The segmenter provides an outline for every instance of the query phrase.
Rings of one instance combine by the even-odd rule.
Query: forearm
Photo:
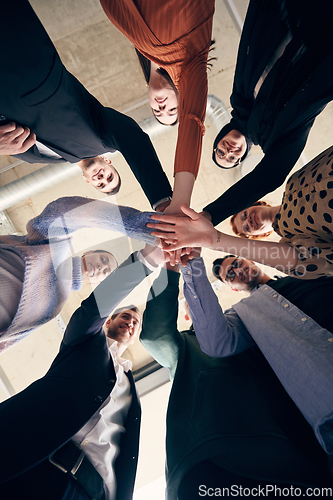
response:
[[[214,357],[222,357],[236,354],[244,350],[253,345],[253,341],[245,330],[241,321],[233,310],[229,310],[227,315],[224,314],[220,305],[217,297],[208,279],[202,258],[195,259],[188,264],[186,268],[181,268],[184,280],[184,295],[189,306],[195,333],[201,348],[208,355]]]
[[[171,371],[171,376],[173,376],[178,359],[179,343],[179,333],[177,328],[178,308],[179,282],[179,273],[162,269],[160,275],[154,282],[149,293],[146,308],[143,317],[143,325],[140,340],[148,352],[162,365],[168,367]]]
[[[204,122],[206,113],[208,84],[207,77],[207,59],[211,38],[207,38],[207,47],[201,53],[196,55],[191,61],[186,63],[182,68],[179,80],[179,123],[178,136],[175,159],[174,173],[184,172],[188,172],[193,174],[196,179],[197,176],[201,157],[203,136],[205,132]]]
[[[119,150],[124,157],[152,206],[161,199],[172,196],[172,190],[170,184],[158,158],[152,143],[149,137],[139,126],[134,120],[110,108],[104,108],[105,142],[108,143],[108,130],[111,130],[114,138],[113,147]]]
[[[281,244],[277,242],[268,241],[252,240],[247,239],[222,233],[214,228],[210,234],[210,240],[208,248],[218,251],[221,251],[239,256],[243,258],[253,260],[257,262],[280,270],[286,273],[286,274],[298,264],[298,251],[291,246],[285,243]],[[205,241],[208,241],[207,236]]]
[[[166,213],[171,213],[171,207],[173,207],[173,213],[180,212],[180,205],[190,206],[192,192],[194,186],[195,178],[193,174],[189,172],[179,172],[175,174],[174,186],[174,190],[171,205],[166,209]]]
[[[150,213],[146,212],[141,212],[130,207],[124,207],[108,203],[103,201],[90,199],[79,197],[68,197],[61,198],[49,204],[40,215],[29,221],[27,225],[28,241],[33,242],[40,240],[56,238],[62,238],[82,228],[98,228],[107,230],[118,231],[123,234],[150,244],[154,244],[155,238],[151,236],[149,230],[146,226],[147,222],[151,222]]]

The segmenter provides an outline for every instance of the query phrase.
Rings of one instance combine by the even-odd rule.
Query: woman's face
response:
[[[234,219],[234,224],[238,233],[243,234],[247,236],[264,234],[273,230],[272,225],[271,207],[265,206],[256,205],[248,208],[238,213]]]
[[[227,168],[231,168],[237,165],[244,154],[245,154],[247,147],[245,136],[238,131],[233,129],[219,141],[215,150],[215,158],[218,164],[222,166]]]
[[[174,90],[168,82],[161,75],[157,74],[155,77],[150,79],[148,90],[149,100],[153,113],[159,121],[166,125],[170,125],[177,121],[178,117],[178,99]]]
[[[108,252],[100,251],[88,251],[82,256],[83,270],[84,274],[87,281],[90,281],[91,284],[98,284],[102,281],[117,267],[117,263],[113,255]]]

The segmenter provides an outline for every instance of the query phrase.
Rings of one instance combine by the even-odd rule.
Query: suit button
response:
[[[137,458],[134,456],[131,458],[134,460]]]
[[[102,396],[96,396],[94,400],[96,403],[101,403],[103,400]]]
[[[0,121],[2,121],[6,120],[6,117],[4,115],[0,114]]]
[[[134,422],[138,421],[138,417],[135,417],[134,420]]]
[[[114,385],[115,383],[115,379],[111,379],[109,380],[108,380],[107,384],[110,385]]]

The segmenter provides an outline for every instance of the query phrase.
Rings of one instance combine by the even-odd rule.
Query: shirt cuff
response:
[[[146,258],[142,255],[141,251],[138,251],[137,254],[137,259],[151,271],[153,271],[160,267],[161,266],[157,265],[155,266],[148,262]]]
[[[167,201],[171,201],[172,197],[170,196],[163,198],[155,203],[154,203],[152,207],[153,209],[154,211],[158,205],[159,206],[162,203]]]
[[[186,266],[186,267],[181,266],[181,272],[185,283],[191,283],[195,281],[206,275],[206,271],[204,263],[202,257],[198,257],[200,258],[193,259],[189,261],[188,262]]]

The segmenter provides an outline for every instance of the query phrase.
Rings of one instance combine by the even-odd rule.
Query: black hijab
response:
[[[247,146],[246,150],[244,154],[241,158],[240,162],[244,161],[246,157],[252,146],[252,142],[245,134],[234,119],[232,119],[229,123],[222,128],[216,137],[214,141],[213,146],[212,158],[214,162],[217,166],[221,168],[225,168],[218,164],[215,158],[215,154],[214,151],[221,139],[227,135],[231,130],[237,130],[244,135],[246,142]],[[234,167],[228,167],[228,169],[235,167],[239,165],[235,165]]]

